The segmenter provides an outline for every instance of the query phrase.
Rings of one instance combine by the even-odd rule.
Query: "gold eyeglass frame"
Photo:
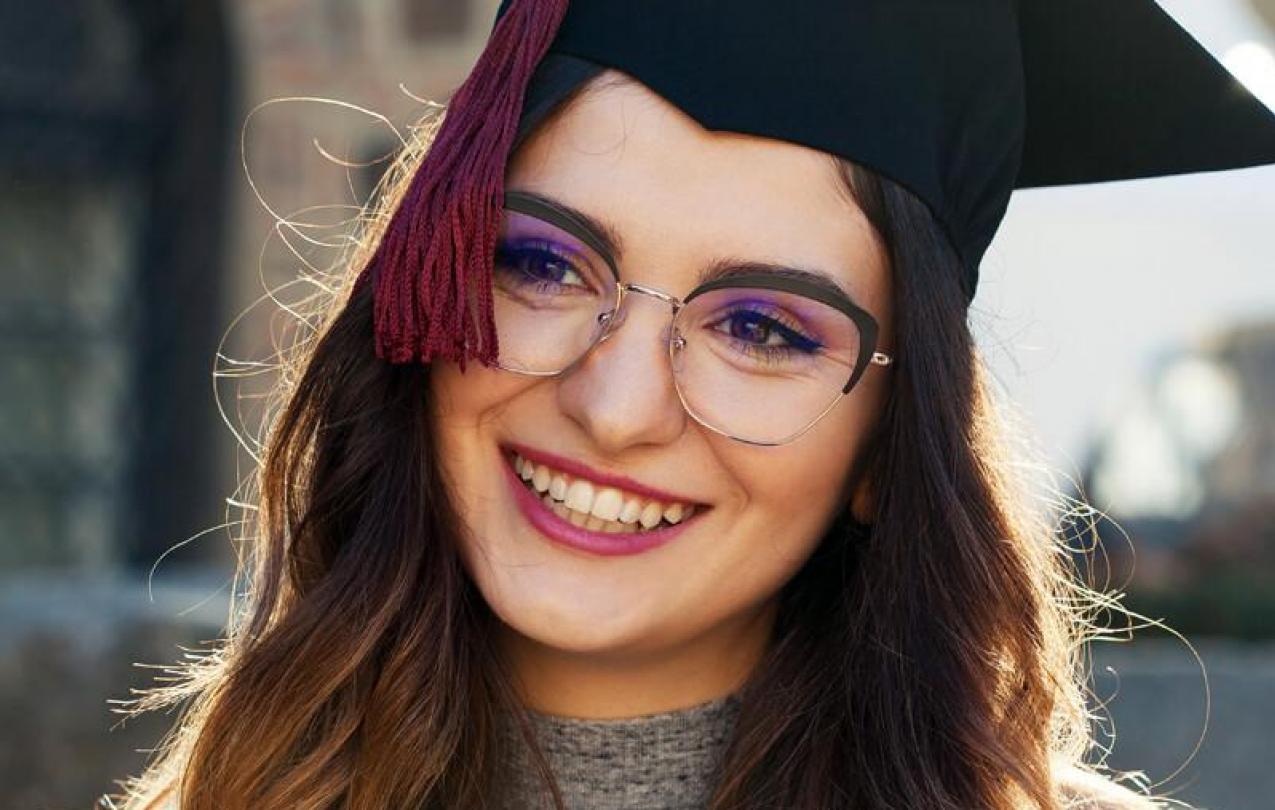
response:
[[[752,446],[778,446],[790,443],[807,432],[830,412],[850,391],[870,366],[890,367],[894,361],[893,356],[876,350],[878,324],[875,318],[844,295],[801,279],[764,272],[746,272],[710,280],[699,285],[683,299],[648,285],[620,281],[617,263],[603,240],[595,234],[590,226],[568,211],[538,196],[516,191],[506,191],[503,197],[506,209],[529,215],[562,229],[581,240],[605,260],[615,280],[615,306],[598,315],[599,330],[587,347],[573,360],[561,369],[550,371],[535,371],[503,365],[497,356],[496,366],[503,370],[528,376],[551,377],[565,374],[585,359],[623,323],[626,310],[622,307],[629,292],[645,295],[668,304],[671,310],[671,324],[666,341],[675,391],[684,409],[695,421],[716,434]],[[740,436],[718,427],[702,416],[688,403],[677,377],[677,354],[687,343],[677,326],[677,316],[685,305],[701,294],[724,288],[770,289],[810,298],[838,310],[855,322],[861,337],[859,352],[847,382],[825,408],[796,431],[779,440],[761,441]]]

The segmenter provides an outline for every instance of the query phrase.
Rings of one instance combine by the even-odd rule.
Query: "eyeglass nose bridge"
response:
[[[627,310],[624,306],[625,297],[630,292],[646,295],[669,305],[674,320],[684,303],[680,298],[653,287],[641,284],[629,282],[621,282],[618,286],[619,291],[617,299],[616,308],[609,313],[604,313],[600,318],[602,331],[598,338],[598,343],[603,342],[621,326],[625,318]],[[681,337],[674,333],[670,333],[670,339],[675,343],[681,343]]]

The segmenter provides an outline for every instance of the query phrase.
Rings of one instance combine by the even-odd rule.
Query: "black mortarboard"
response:
[[[810,146],[861,164],[907,187],[926,203],[946,232],[964,268],[966,294],[973,298],[980,260],[1004,216],[1013,189],[1159,176],[1275,163],[1275,116],[1152,0],[727,0],[503,0],[489,47],[449,107],[448,118],[459,103],[470,146],[498,129],[502,139],[485,153],[502,167],[510,149],[571,91],[608,66],[634,77],[709,129],[760,135]],[[437,271],[416,272],[438,250],[423,245],[393,254],[398,270],[378,285],[378,353],[398,362],[437,355],[495,358],[494,329],[446,319],[461,331],[439,339],[436,291],[442,286],[463,311],[467,278],[454,268],[441,283]],[[496,236],[491,222],[468,234],[483,244],[464,249],[453,212],[450,247],[470,260],[481,309],[488,300],[489,278],[482,270]],[[459,183],[491,209],[503,185],[490,168],[480,189]],[[446,150],[436,162],[429,155],[417,176],[437,194],[443,181],[422,176],[449,172]],[[404,204],[395,219],[420,218],[425,206]],[[479,111],[482,100],[507,106]]]

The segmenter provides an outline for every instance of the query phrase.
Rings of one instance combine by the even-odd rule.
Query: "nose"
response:
[[[641,445],[659,445],[671,443],[685,431],[687,418],[673,383],[667,347],[667,338],[671,323],[669,306],[663,301],[643,295],[626,295],[606,338],[573,368],[558,380],[557,398],[562,411],[586,431],[601,451],[615,453]]]

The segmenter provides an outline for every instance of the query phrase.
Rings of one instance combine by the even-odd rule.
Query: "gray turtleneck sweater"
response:
[[[587,720],[530,712],[536,736],[550,764],[568,810],[701,810],[706,806],[735,723],[740,704],[737,695],[733,694],[679,710],[616,720]],[[505,760],[500,772],[501,792],[497,806],[505,810],[529,810],[553,807],[549,791],[540,778],[526,745],[511,717],[506,717],[501,731]]]

